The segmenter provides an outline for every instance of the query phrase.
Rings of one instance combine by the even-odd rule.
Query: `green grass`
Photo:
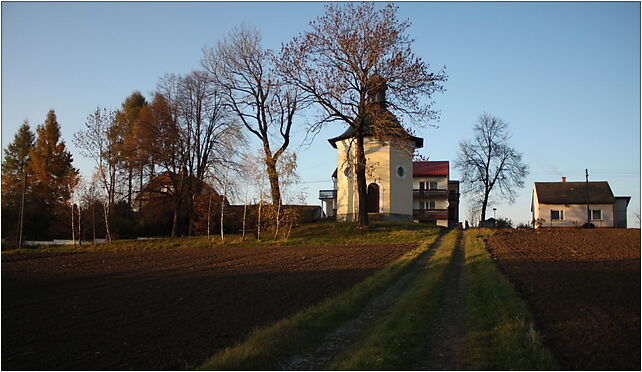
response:
[[[168,238],[149,240],[139,240],[133,239],[116,241],[110,244],[100,244],[94,245],[85,243],[81,246],[43,246],[18,250],[3,251],[2,254],[45,252],[74,252],[128,250],[147,250],[191,248],[198,248],[216,246],[237,246],[312,245],[316,246],[331,245],[346,245],[392,243],[418,243],[437,233],[439,228],[418,224],[381,222],[375,221],[366,229],[358,229],[355,223],[329,222],[306,223],[294,228],[289,240],[273,240],[273,232],[266,231],[262,235],[264,239],[256,240],[251,232],[246,233],[246,240],[242,241],[241,234],[226,234],[224,245],[220,240],[220,235],[213,234],[210,241],[204,236]]]
[[[387,313],[373,324],[360,339],[339,355],[330,364],[328,369],[349,370],[407,370],[416,368],[416,362],[421,360],[426,351],[426,326],[438,306],[438,302],[443,288],[444,276],[452,262],[452,256],[461,232],[457,230],[451,230],[444,238],[441,244],[436,250],[428,263],[426,268],[402,295]]]
[[[524,302],[520,299],[511,283],[500,273],[484,246],[483,237],[492,234],[491,230],[474,229],[466,231],[464,236],[466,247],[466,267],[465,278],[466,282],[464,322],[464,365],[467,370],[547,370],[555,368],[553,359],[548,351],[542,344],[541,337],[535,329],[532,316]]]
[[[290,357],[309,350],[322,341],[326,334],[359,312],[362,307],[373,297],[386,288],[405,271],[416,258],[428,249],[436,240],[440,230],[436,229],[424,230],[423,236],[424,242],[417,248],[404,255],[388,266],[378,271],[357,285],[335,297],[329,299],[318,305],[298,313],[291,317],[280,321],[269,327],[259,329],[254,332],[242,343],[219,352],[203,364],[199,369],[212,370],[271,370],[278,369],[278,364]],[[315,241],[321,238],[313,237]]]

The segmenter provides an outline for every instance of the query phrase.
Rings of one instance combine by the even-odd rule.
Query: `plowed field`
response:
[[[640,370],[640,230],[627,229],[543,229],[539,230],[522,230],[500,233],[489,238],[487,243],[490,253],[528,302],[534,312],[540,329],[543,333],[547,344],[559,362],[561,368],[578,370]]]
[[[415,246],[408,244],[381,244],[360,246],[288,247],[248,247],[138,251],[93,252],[72,254],[2,255],[2,370],[29,369],[99,370],[140,369],[177,369],[198,364],[218,350],[241,340],[257,326],[269,324],[345,290]]]

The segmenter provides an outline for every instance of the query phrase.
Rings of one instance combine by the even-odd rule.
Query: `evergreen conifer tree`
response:
[[[60,128],[54,110],[49,110],[45,123],[37,128],[37,137],[35,145],[31,152],[30,167],[34,174],[34,191],[37,197],[42,198],[48,205],[57,206],[63,205],[70,199],[70,189],[74,187],[78,181],[78,170],[72,166],[73,157],[66,149],[65,142],[61,140]]]
[[[119,159],[127,181],[127,192],[126,190],[128,210],[132,207],[132,199],[134,192],[133,183],[137,173],[139,180],[139,187],[142,188],[143,178],[143,169],[145,162],[141,149],[142,132],[139,117],[141,110],[147,103],[143,95],[139,92],[135,91],[122,103],[121,109],[116,112],[116,126],[115,131],[116,137],[115,141]]]
[[[4,160],[2,166],[2,236],[11,240],[16,240],[20,246],[22,241],[19,237],[23,235],[20,230],[20,224],[25,220],[24,216],[25,204],[28,183],[27,166],[29,158],[29,154],[34,144],[34,135],[29,126],[28,121],[25,120],[14,137],[14,141],[8,145],[4,152]]]
[[[30,128],[28,121],[25,120],[14,137],[14,141],[8,145],[4,152],[4,160],[2,164],[2,194],[3,208],[5,202],[13,203],[16,196],[20,196],[23,175],[23,171],[28,161],[29,153],[34,145],[34,135]]]
[[[50,237],[61,234],[67,235],[65,226],[69,220],[65,215],[68,209],[66,205],[71,196],[71,192],[79,181],[78,170],[72,166],[73,159],[61,138],[60,128],[54,111],[50,110],[43,125],[38,126],[36,142],[30,153],[29,167],[33,180],[32,185],[34,198],[41,208],[43,221],[47,222],[46,227],[41,225],[41,229],[46,230]]]

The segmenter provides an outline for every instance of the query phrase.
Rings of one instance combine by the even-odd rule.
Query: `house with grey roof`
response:
[[[535,182],[533,188],[531,211],[535,227],[567,227],[582,226],[589,222],[596,227],[616,227],[627,228],[626,210],[631,197],[627,196],[615,197],[607,181],[577,182],[566,182],[566,178],[562,176],[562,182]]]

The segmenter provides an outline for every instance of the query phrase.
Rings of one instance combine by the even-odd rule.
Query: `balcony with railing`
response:
[[[416,219],[448,219],[448,209],[413,209],[413,217]]]
[[[319,190],[319,199],[323,200],[330,199],[336,199],[337,195],[337,190]]]
[[[443,198],[445,199],[448,195],[448,190],[444,189],[414,189],[413,192],[413,197],[416,198]]]

